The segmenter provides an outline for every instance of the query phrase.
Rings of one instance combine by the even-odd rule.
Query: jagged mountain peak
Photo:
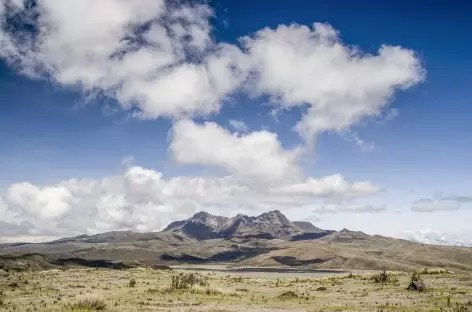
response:
[[[275,211],[270,211],[262,214],[258,216],[258,219],[266,220],[271,221],[277,222],[283,224],[289,223],[290,222],[286,217],[286,216],[279,211],[277,210],[273,210]]]
[[[206,219],[209,215],[210,217],[210,214],[204,211],[201,211],[193,215],[192,219]]]
[[[308,237],[320,237],[332,233],[332,231],[325,231],[317,228],[308,222],[302,224],[288,220],[286,216],[278,210],[274,210],[255,216],[248,216],[243,214],[239,214],[231,218],[220,216],[216,216],[203,211],[197,213],[189,219],[171,223],[164,231],[181,232],[188,236],[201,240],[220,238],[228,239],[237,238],[251,238],[280,239],[291,240],[308,239]]]

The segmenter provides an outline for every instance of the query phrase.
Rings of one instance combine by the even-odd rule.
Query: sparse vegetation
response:
[[[106,306],[104,299],[99,297],[90,295],[85,295],[87,296],[80,296],[76,298],[76,302],[71,306],[78,309],[79,309],[91,311],[97,311],[104,310]]]
[[[283,300],[290,300],[297,299],[300,297],[293,291],[287,291],[278,296],[278,299]]]
[[[451,304],[446,307],[442,307],[440,311],[443,312],[468,312],[472,311],[472,308],[470,304],[468,303],[454,303],[456,304],[452,305]]]
[[[422,281],[420,272],[419,272],[415,270],[415,271],[412,272],[410,278],[410,282],[421,281]]]
[[[418,291],[422,292],[422,291],[426,290],[426,286],[419,272],[417,271],[413,271],[410,277],[410,282],[407,289],[413,291]]]
[[[206,286],[194,285],[190,288],[189,289],[190,293],[194,294],[213,295],[213,296],[217,295],[221,295],[224,293],[219,289],[211,287],[208,285]]]
[[[136,281],[133,277],[130,281],[128,286],[132,288],[136,286]]]
[[[425,268],[418,272],[422,275],[430,275],[447,274],[454,274],[454,273],[446,269],[436,268]]]
[[[385,270],[380,271],[372,275],[371,280],[375,283],[380,283],[384,284],[389,283],[396,283],[399,281],[398,280],[393,274],[389,273]]]
[[[97,311],[112,312],[150,311],[183,312],[224,311],[230,312],[241,311],[249,312],[262,311],[268,312],[281,311],[381,311],[393,311],[402,312],[411,311],[472,312],[472,284],[465,274],[421,274],[415,273],[411,276],[407,273],[382,271],[382,280],[387,282],[372,282],[372,273],[357,272],[351,276],[346,274],[333,277],[327,276],[306,276],[286,274],[272,275],[268,273],[252,274],[237,273],[227,274],[199,271],[199,273],[180,273],[182,270],[169,271],[146,269],[135,269],[124,271],[101,269],[85,270],[49,271],[34,273],[26,272],[12,273],[7,277],[0,277],[0,310],[15,312],[90,312]],[[428,291],[423,293],[406,291],[404,286],[412,280],[412,276],[428,283]],[[398,279],[398,283],[390,283],[390,278]],[[17,287],[13,289],[8,285],[17,282]],[[132,283],[135,287],[129,288]]]
[[[172,275],[172,280],[170,288],[172,290],[176,290],[189,289],[195,286],[199,286],[204,287],[209,286],[209,280],[208,278],[198,274],[186,274],[182,273],[177,275]]]

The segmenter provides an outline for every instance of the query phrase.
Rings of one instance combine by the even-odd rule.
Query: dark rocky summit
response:
[[[240,214],[231,218],[215,216],[205,212],[199,212],[192,217],[186,220],[173,222],[163,232],[172,232],[181,233],[187,236],[200,240],[204,240],[220,238],[226,239],[239,238],[281,239],[286,240],[298,240],[320,238],[334,232],[319,229],[309,222],[290,222],[281,212],[276,210],[265,213],[258,216],[252,217]]]

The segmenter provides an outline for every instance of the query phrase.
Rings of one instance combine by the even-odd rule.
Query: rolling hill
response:
[[[366,269],[411,270],[424,267],[440,267],[460,271],[472,270],[472,248],[429,245],[415,243],[409,241],[351,231],[345,229],[339,232],[319,229],[308,222],[291,222],[280,211],[272,211],[254,217],[240,215],[230,218],[212,215],[205,212],[201,212],[186,220],[173,222],[161,232],[147,233],[138,233],[127,231],[108,232],[95,235],[84,235],[38,244],[28,244],[24,243],[0,245],[0,268],[18,267],[19,262],[30,268],[46,268],[66,266],[97,266],[119,268],[138,266],[151,266],[181,263],[228,263],[233,266],[308,266],[314,268],[349,269]]]

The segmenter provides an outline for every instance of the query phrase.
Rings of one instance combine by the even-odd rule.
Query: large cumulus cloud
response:
[[[333,198],[338,202],[376,193],[382,188],[369,181],[347,182],[340,173],[325,177],[313,177],[303,172],[299,159],[320,133],[328,131],[347,131],[366,117],[377,116],[386,110],[395,92],[408,88],[422,81],[425,73],[415,52],[399,46],[382,45],[374,54],[364,53],[357,48],[343,42],[338,31],[328,24],[316,23],[309,25],[280,25],[274,28],[263,28],[232,43],[217,41],[213,35],[210,19],[215,14],[209,6],[159,0],[46,0],[42,1],[0,0],[0,57],[21,74],[78,90],[88,97],[104,96],[115,100],[117,106],[137,118],[154,119],[164,117],[174,120],[170,145],[171,155],[177,163],[218,167],[223,174],[216,176],[195,176],[165,177],[160,172],[135,166],[118,175],[95,180],[65,180],[52,185],[36,185],[26,182],[12,183],[0,201],[0,210],[4,210],[4,227],[17,234],[28,224],[36,235],[64,235],[120,229],[144,231],[158,230],[172,220],[181,218],[201,209],[218,211],[283,209],[298,206],[311,207],[318,198]],[[285,149],[276,132],[268,131],[250,131],[242,121],[230,123],[240,134],[232,133],[213,122],[201,124],[194,121],[194,117],[217,114],[234,93],[243,93],[252,97],[268,97],[275,110],[285,110],[305,106],[309,108],[294,126],[303,140],[297,148]],[[358,209],[353,206],[341,206],[344,212],[373,209]],[[326,206],[322,210],[329,212],[336,210],[335,206]],[[358,144],[365,142],[355,135]]]

